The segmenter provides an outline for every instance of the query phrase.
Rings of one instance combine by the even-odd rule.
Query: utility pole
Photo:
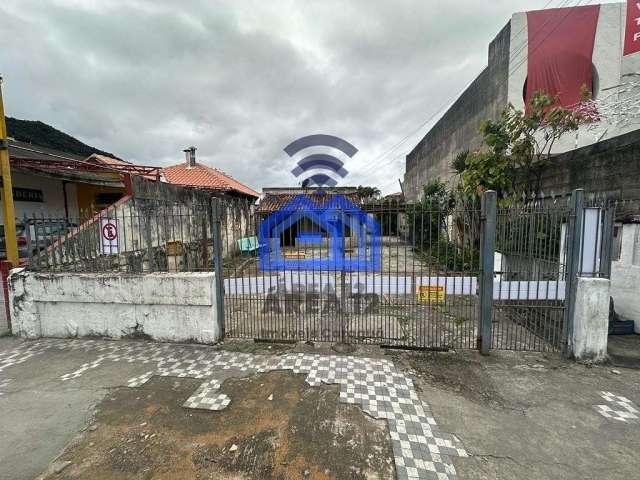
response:
[[[13,200],[13,192],[8,149],[8,143],[3,101],[2,94],[2,78],[0,75],[0,173],[2,180],[2,202],[4,222],[4,228],[5,244],[7,259],[14,267],[18,265],[18,254],[15,219],[15,210]]]

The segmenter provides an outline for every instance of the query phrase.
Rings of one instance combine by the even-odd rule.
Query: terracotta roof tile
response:
[[[163,173],[167,182],[173,184],[220,191],[233,191],[257,198],[261,195],[254,190],[233,178],[214,168],[209,167],[200,163],[196,163],[194,167],[188,168],[185,163],[180,164],[163,168]]]
[[[260,202],[257,207],[257,213],[270,213],[282,208],[301,193],[267,193]],[[320,207],[330,200],[333,194],[316,195],[318,194],[306,194],[307,197],[315,204]],[[362,203],[359,197],[354,193],[341,194],[357,206],[361,206]]]

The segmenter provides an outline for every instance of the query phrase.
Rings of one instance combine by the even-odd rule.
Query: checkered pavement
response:
[[[440,431],[428,406],[418,398],[411,378],[398,370],[390,360],[335,355],[325,356],[299,353],[280,356],[225,352],[207,347],[135,342],[121,342],[90,340],[44,340],[35,342],[26,342],[13,351],[0,353],[0,372],[6,367],[24,361],[23,356],[30,358],[48,349],[77,350],[96,353],[94,359],[79,366],[77,370],[61,375],[61,381],[73,381],[105,362],[124,362],[150,365],[148,371],[128,380],[127,385],[132,388],[139,387],[155,376],[203,379],[203,384],[182,404],[186,408],[222,410],[233,400],[219,391],[222,383],[211,377],[221,370],[232,370],[251,373],[257,373],[278,370],[289,370],[298,374],[305,374],[308,385],[340,384],[340,402],[359,406],[366,413],[376,419],[385,419],[388,423],[398,479],[457,479],[451,458],[468,456],[461,441],[452,434]]]
[[[632,401],[625,397],[616,395],[610,392],[602,391],[600,394],[607,403],[608,404],[594,405],[594,407],[600,414],[606,418],[627,423],[637,421],[640,417],[640,412],[634,405]]]

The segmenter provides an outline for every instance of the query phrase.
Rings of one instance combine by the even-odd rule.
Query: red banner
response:
[[[576,105],[581,100],[583,84],[591,91],[593,83],[592,57],[600,8],[598,4],[577,7],[553,9],[527,12],[528,36],[528,61],[525,99],[527,112],[529,112],[529,102],[536,91],[543,91],[550,95],[559,97],[560,105],[567,107]]]
[[[628,55],[640,51],[640,1],[634,0],[627,0],[627,8],[626,21],[625,38],[623,55]]]

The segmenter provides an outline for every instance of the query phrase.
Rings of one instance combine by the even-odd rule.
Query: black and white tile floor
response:
[[[632,401],[625,397],[616,395],[610,392],[603,391],[599,393],[608,404],[595,405],[594,407],[600,414],[606,418],[627,423],[637,421],[640,417],[640,411],[635,406]]]
[[[95,351],[95,359],[82,364],[77,370],[63,375],[60,380],[68,381],[78,378],[107,361],[149,364],[154,366],[144,373],[128,381],[128,387],[138,387],[154,376],[181,377],[204,379],[203,383],[182,405],[187,408],[222,410],[233,400],[219,391],[221,383],[213,377],[217,371],[234,369],[242,372],[257,373],[275,370],[288,370],[305,375],[308,385],[340,384],[340,401],[360,406],[366,413],[377,419],[384,419],[388,422],[398,479],[456,479],[456,472],[450,458],[454,456],[466,457],[467,454],[460,440],[451,434],[440,431],[428,406],[418,398],[412,380],[397,369],[392,362],[385,359],[376,359],[347,356],[327,356],[297,353],[277,356],[227,352],[204,347],[136,342],[132,343],[89,340],[42,340],[22,344],[14,350],[0,353],[0,373],[9,366],[20,363],[49,349]]]

